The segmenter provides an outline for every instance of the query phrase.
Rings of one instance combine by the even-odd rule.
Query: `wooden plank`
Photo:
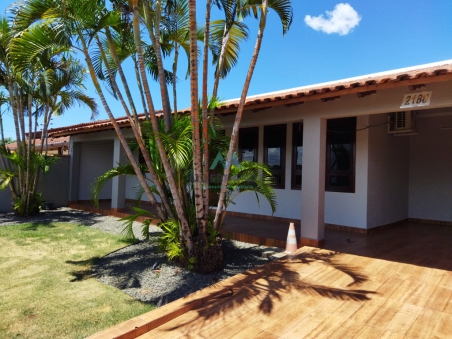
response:
[[[390,299],[386,299],[386,300],[382,307],[375,311],[370,319],[365,324],[373,327],[380,328],[384,329],[387,325],[395,316],[401,308],[403,304],[402,302]]]
[[[253,326],[247,325],[245,329],[244,330],[239,332],[228,338],[232,339],[251,338],[255,338],[259,336],[266,331],[263,331],[263,330]]]
[[[363,325],[352,320],[347,320],[338,328],[330,335],[329,339],[337,339],[352,338],[362,329]],[[364,336],[360,338],[368,338]]]
[[[324,321],[330,314],[319,311],[315,311],[308,316],[303,318],[298,322],[296,324],[289,327],[282,333],[281,337],[286,338],[292,338],[303,339],[312,331]]]
[[[437,286],[429,299],[425,305],[425,307],[439,311],[444,311],[445,308],[452,294],[452,290],[450,289]]]
[[[427,302],[435,290],[436,288],[436,284],[431,284],[430,282],[428,283],[422,283],[417,286],[411,295],[411,296],[404,302],[409,303],[414,305],[423,307]]]
[[[420,307],[408,304],[405,304],[395,315],[385,328],[387,330],[391,332],[405,335],[416,320],[419,314],[423,309]]]
[[[271,333],[267,332],[268,331],[264,331],[260,333],[260,334],[253,338],[254,339],[279,339],[280,337]]]
[[[283,334],[286,330],[286,329],[291,327],[295,325],[301,321],[299,320],[309,317],[313,314],[315,314],[316,310],[307,306],[303,305],[300,307],[290,311],[277,319],[274,323],[272,320],[272,325],[264,329],[267,330],[266,331],[279,336]]]
[[[342,318],[334,315],[330,315],[314,329],[305,336],[306,339],[325,338],[330,338],[337,329],[341,327],[341,325],[346,321]]]
[[[403,339],[406,337],[402,334],[401,334],[389,331],[385,330],[387,331],[383,331],[380,336],[381,339]]]
[[[357,339],[364,339],[362,338],[369,339],[374,339],[381,338],[380,335],[382,332],[382,330],[377,329],[373,327],[367,325],[363,325],[355,335],[354,337],[350,336],[350,338]],[[343,337],[346,338],[348,337]],[[338,338],[341,339],[343,338]]]
[[[444,313],[443,312],[435,328],[432,333],[432,337],[435,338],[451,338],[452,336],[452,323],[450,314]]]
[[[358,323],[366,324],[383,305],[384,305],[385,301],[383,298],[373,298],[372,300],[364,302],[361,308],[360,308],[349,318],[352,320]]]
[[[442,313],[431,309],[423,308],[417,317],[415,322],[410,327],[406,334],[406,338],[421,339],[430,338],[432,333],[440,319],[442,315]]]

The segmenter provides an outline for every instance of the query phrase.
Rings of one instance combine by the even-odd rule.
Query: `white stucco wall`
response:
[[[423,219],[445,221],[452,221],[452,129],[441,129],[444,127],[452,128],[452,116],[424,118],[417,119],[418,135],[410,137],[410,143],[409,162],[410,166],[409,175],[409,217]]]
[[[367,227],[370,228],[396,222],[408,218],[408,183],[409,173],[408,169],[409,143],[410,138],[414,138],[414,136],[395,136],[387,133],[387,114],[370,116],[370,126],[376,126],[369,129],[369,154],[368,177],[368,190]]]
[[[127,176],[126,181],[126,193],[125,198],[128,199],[136,199],[137,187],[138,184],[139,186],[139,182],[138,179],[134,176]],[[141,200],[148,201],[146,195],[143,195]]]
[[[91,200],[90,190],[90,186],[97,177],[113,167],[113,141],[93,141],[81,144],[80,161],[79,175],[78,200]],[[99,199],[111,199],[111,184],[106,184],[99,195]]]
[[[139,182],[136,176],[127,176],[126,179],[126,187],[125,198],[133,200],[137,199],[137,194],[141,189],[140,183]],[[143,201],[148,202],[149,200],[146,194],[142,194],[141,199]],[[159,202],[162,200],[158,197],[160,196],[155,195],[156,201]],[[150,179],[150,176],[147,172],[146,177]]]

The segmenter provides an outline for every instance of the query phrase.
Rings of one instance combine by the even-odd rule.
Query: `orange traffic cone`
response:
[[[294,224],[295,223],[290,223],[286,245],[286,248],[285,253],[293,253],[298,250],[296,235]]]

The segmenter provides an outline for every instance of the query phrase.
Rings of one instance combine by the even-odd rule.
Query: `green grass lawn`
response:
[[[65,223],[55,223],[50,225],[44,224],[25,224],[17,226],[0,226],[0,338],[83,338],[118,323],[153,309],[152,305],[142,303],[114,288],[99,282],[89,276],[90,268],[95,259],[127,245],[123,238],[84,226]]]

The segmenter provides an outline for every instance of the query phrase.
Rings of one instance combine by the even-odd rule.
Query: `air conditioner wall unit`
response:
[[[388,133],[398,134],[411,133],[415,131],[415,111],[401,111],[399,112],[390,113],[388,119]]]

